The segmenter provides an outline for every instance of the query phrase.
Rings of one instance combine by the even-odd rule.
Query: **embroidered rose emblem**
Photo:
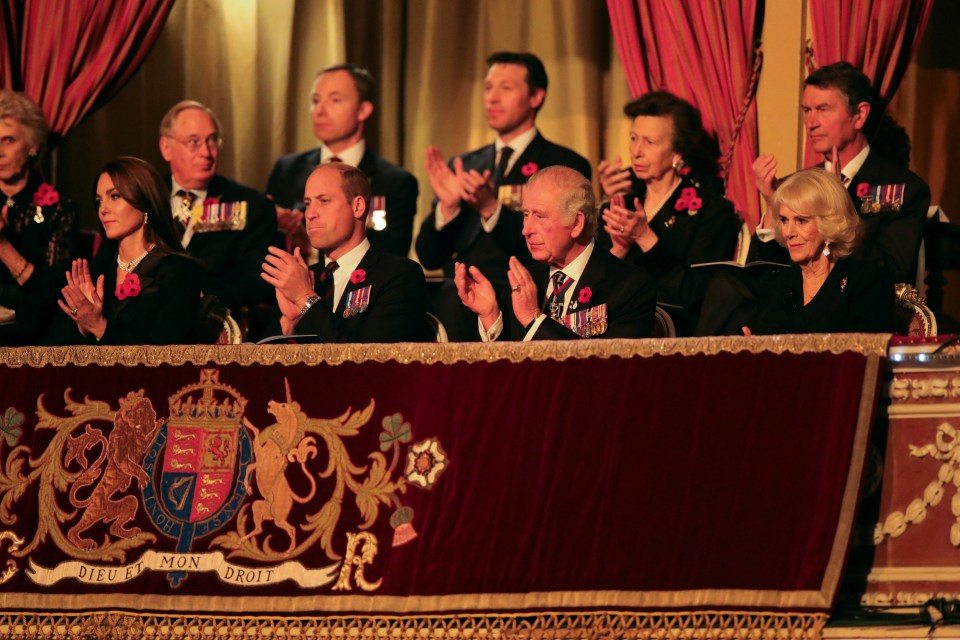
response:
[[[354,284],[359,284],[364,282],[366,277],[366,272],[362,269],[356,269],[351,273],[350,278],[350,282]]]
[[[581,304],[588,304],[592,296],[592,292],[591,287],[587,286],[580,289],[577,300]]]
[[[138,296],[141,291],[141,284],[139,276],[134,273],[129,273],[123,281],[117,284],[115,291],[116,297],[121,300]]]
[[[59,194],[49,183],[42,183],[34,194],[33,199],[34,204],[38,206],[52,206],[57,204],[60,200]]]
[[[436,438],[429,438],[410,447],[408,451],[404,474],[407,481],[425,489],[431,489],[439,476],[450,462]]]
[[[680,197],[675,204],[675,209],[678,211],[689,210],[690,215],[696,214],[703,205],[702,200],[698,196],[696,189],[693,187],[687,187],[682,189]]]
[[[530,162],[525,164],[521,168],[521,174],[525,177],[529,177],[535,174],[539,169],[538,165],[534,162]]]
[[[870,190],[870,185],[867,183],[861,183],[857,186],[856,193],[857,197],[862,198],[866,197]]]

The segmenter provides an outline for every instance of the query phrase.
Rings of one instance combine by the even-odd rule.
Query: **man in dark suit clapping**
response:
[[[591,183],[582,175],[568,168],[555,166],[540,171],[531,178],[523,197],[523,240],[537,263],[528,270],[515,257],[511,258],[508,274],[511,315],[506,318],[492,284],[477,267],[457,263],[455,279],[461,301],[479,318],[477,329],[483,341],[502,339],[514,340],[596,338],[637,338],[650,336],[655,310],[656,288],[653,278],[642,268],[625,263],[607,251],[597,249],[593,239],[597,224],[597,213]]]
[[[372,186],[371,212],[368,218],[368,239],[375,248],[404,257],[409,252],[419,190],[417,180],[411,173],[379,156],[367,146],[364,136],[364,125],[374,113],[375,81],[367,70],[350,64],[342,64],[323,69],[316,76],[310,97],[313,131],[322,146],[309,151],[287,155],[277,160],[268,180],[266,193],[276,202],[279,224],[291,246],[299,246],[303,252],[309,251],[309,240],[304,228],[303,197],[306,181],[314,169],[325,162],[338,161],[357,167],[370,179]]]
[[[574,151],[546,140],[535,127],[536,117],[546,98],[548,79],[543,63],[532,53],[498,52],[488,58],[489,69],[484,84],[484,107],[488,124],[497,134],[494,143],[456,157],[448,165],[435,147],[428,148],[426,156],[426,169],[437,200],[421,226],[416,243],[417,256],[427,269],[442,268],[447,277],[453,277],[455,260],[477,267],[496,283],[505,283],[509,256],[516,256],[524,263],[532,262],[521,235],[522,220],[519,211],[524,183],[541,168],[557,165],[569,167],[590,178],[590,163]],[[465,323],[452,282],[437,295],[436,311],[446,325],[452,340],[473,338],[472,321]]]
[[[324,342],[392,342],[415,341],[422,337],[426,319],[424,275],[420,266],[407,258],[393,255],[372,247],[366,235],[366,221],[371,193],[370,182],[360,170],[345,164],[335,162],[322,165],[313,171],[307,181],[304,195],[306,227],[312,246],[322,253],[322,261],[309,268],[297,246],[291,254],[273,246],[262,267],[262,279],[274,287],[281,316],[280,327],[283,334],[315,334]]]

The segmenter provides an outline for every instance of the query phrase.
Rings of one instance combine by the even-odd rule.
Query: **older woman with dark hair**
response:
[[[106,241],[91,265],[85,260],[75,260],[66,276],[68,284],[62,289],[63,299],[58,303],[75,328],[55,336],[52,342],[83,342],[109,344],[173,344],[193,341],[200,302],[200,282],[202,267],[182,251],[173,227],[169,191],[159,173],[145,161],[131,157],[122,157],[105,165],[100,172],[96,188],[96,202]]]
[[[38,161],[48,135],[48,126],[40,109],[26,94],[4,90],[0,94],[0,224],[0,346],[35,344],[42,336],[50,318],[54,316],[57,292],[63,283],[63,273],[77,253],[76,208],[42,178]]]
[[[743,327],[744,333],[766,333],[888,332],[893,330],[894,284],[880,266],[851,257],[860,241],[860,220],[842,183],[833,175],[819,168],[812,168],[795,173],[782,182],[773,197],[774,229],[778,242],[788,250],[792,266],[762,281],[757,299],[748,306],[750,312]]]
[[[626,104],[624,113],[633,119],[630,137],[632,180],[607,162],[600,166],[601,183],[611,202],[604,212],[599,244],[625,260],[647,268],[658,279],[658,300],[693,309],[698,306],[703,293],[704,277],[688,267],[692,264],[733,260],[741,223],[731,202],[723,198],[718,165],[719,149],[715,140],[704,130],[700,114],[690,103],[665,91],[654,91]]]

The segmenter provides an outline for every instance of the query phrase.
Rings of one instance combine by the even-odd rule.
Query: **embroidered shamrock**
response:
[[[703,204],[702,199],[698,197],[697,190],[693,187],[686,187],[681,191],[681,195],[675,204],[675,209],[678,211],[688,210],[691,215],[696,214]]]
[[[866,197],[870,190],[870,185],[867,183],[861,183],[857,186],[856,193],[857,197],[862,198]]]
[[[536,173],[539,169],[538,165],[534,162],[530,162],[525,164],[521,168],[521,174],[525,177],[529,177]]]
[[[129,273],[123,281],[118,283],[115,290],[116,297],[121,300],[138,296],[141,291],[141,284],[139,276],[134,273]]]
[[[57,204],[60,200],[60,195],[49,183],[42,183],[34,194],[33,199],[34,204],[38,206],[52,206]]]
[[[350,278],[350,282],[354,284],[359,284],[364,282],[366,277],[366,272],[362,269],[356,269],[351,273]]]
[[[23,431],[21,427],[25,419],[25,415],[13,407],[8,407],[5,412],[0,418],[0,434],[6,442],[9,447],[13,447],[22,435]]]
[[[592,296],[592,291],[589,286],[585,286],[579,290],[577,301],[581,304],[588,304]]]

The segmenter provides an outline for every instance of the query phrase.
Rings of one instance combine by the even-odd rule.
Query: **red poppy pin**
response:
[[[221,201],[220,200],[219,196],[216,196],[212,197],[208,197],[204,200],[203,204],[206,205],[210,205],[217,204]]]
[[[115,291],[116,297],[121,300],[138,296],[141,291],[141,285],[139,276],[134,273],[129,273],[123,281],[117,284]]]
[[[842,280],[840,285],[840,289],[842,293],[844,291],[848,281],[848,278],[845,276]]]
[[[592,289],[588,286],[584,286],[586,287],[581,288],[578,295],[578,303],[583,304],[588,304],[592,296]]]
[[[350,282],[354,284],[359,284],[364,282],[366,277],[366,272],[362,269],[356,269],[351,273],[350,278]]]
[[[696,189],[693,187],[686,187],[681,192],[680,197],[675,204],[675,209],[678,211],[688,210],[691,215],[696,214],[703,205],[702,200],[698,196]]]
[[[690,166],[685,166],[680,169],[679,169],[678,173],[682,176],[686,176],[690,174],[691,170]]]
[[[861,183],[857,185],[856,193],[857,197],[862,198],[866,197],[870,190],[870,185],[867,183]]]
[[[530,162],[525,164],[521,168],[521,172],[524,177],[529,177],[535,174],[539,169],[538,165],[534,162]]]
[[[57,204],[60,200],[59,194],[49,183],[42,183],[34,194],[33,199],[34,204],[38,206],[52,206]]]

